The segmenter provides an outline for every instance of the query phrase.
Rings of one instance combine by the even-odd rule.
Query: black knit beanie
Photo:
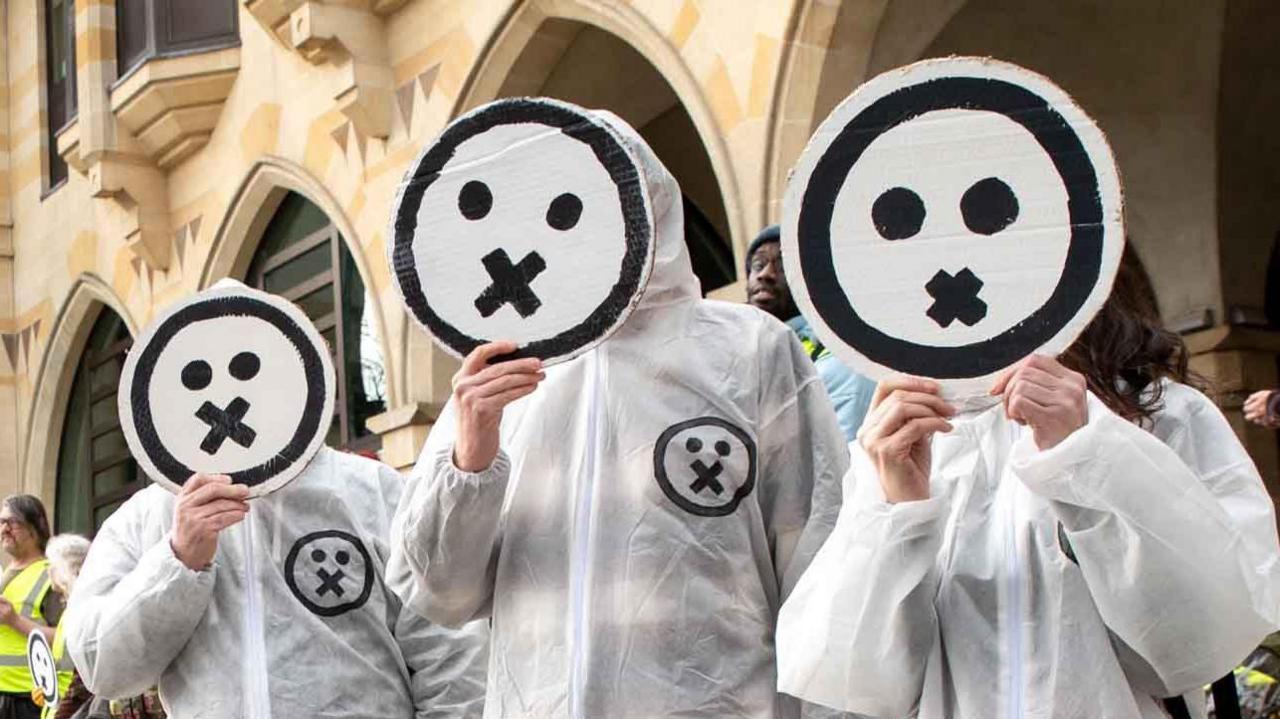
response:
[[[780,229],[779,225],[775,224],[766,227],[752,240],[747,249],[745,257],[745,272],[749,275],[752,256],[757,249],[763,245],[770,242],[780,242]]]

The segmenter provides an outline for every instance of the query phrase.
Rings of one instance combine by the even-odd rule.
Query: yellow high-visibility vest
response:
[[[41,559],[24,568],[4,589],[2,594],[20,615],[39,624],[45,624],[41,606],[50,588],[50,581],[47,560]],[[0,625],[0,692],[29,694],[33,687],[33,679],[27,666],[27,637],[7,625]]]

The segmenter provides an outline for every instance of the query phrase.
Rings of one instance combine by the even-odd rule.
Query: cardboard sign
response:
[[[1065,92],[1042,76],[1010,64],[987,59],[951,58],[924,61],[883,74],[862,85],[823,122],[799,160],[785,194],[782,239],[785,268],[795,299],[823,343],[851,367],[877,380],[895,373],[939,379],[949,397],[986,393],[997,373],[1032,353],[1059,354],[1078,336],[1108,296],[1124,243],[1121,190],[1113,156],[1101,131]]]
[[[590,111],[555,100],[519,98],[488,103],[451,123],[410,168],[393,208],[388,255],[396,284],[410,312],[445,350],[461,358],[486,341],[509,340],[520,346],[515,357],[536,356],[549,363],[574,357],[601,342],[620,326],[637,303],[652,268],[654,247],[653,213],[638,159],[610,126]]]
[[[39,690],[44,698],[44,706],[55,707],[60,699],[57,671],[57,664],[50,646],[44,635],[38,630],[32,630],[28,637],[27,644],[27,664],[33,680],[34,688]]]
[[[152,323],[134,344],[122,369],[118,399],[122,427],[133,456],[153,480],[176,493],[194,472],[225,474],[251,488],[250,497],[276,490],[302,471],[322,444],[332,419],[335,388],[334,370],[324,340],[299,308],[280,298],[231,282],[225,282],[176,304]]]

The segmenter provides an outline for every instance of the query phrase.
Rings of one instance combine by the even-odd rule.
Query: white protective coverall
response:
[[[224,719],[248,716],[245,705],[256,672],[265,670],[273,719],[396,719],[481,716],[487,632],[482,623],[456,631],[432,625],[404,606],[386,586],[387,531],[405,480],[389,466],[323,447],[298,477],[276,492],[252,500],[245,521],[220,533],[214,566],[196,573],[175,558],[169,541],[176,497],[155,484],[133,496],[108,519],[94,540],[65,615],[67,647],[86,685],[96,694],[111,697],[133,696],[157,684],[170,717]],[[252,638],[246,638],[246,524],[253,522],[252,559],[259,577],[265,660],[255,659]],[[329,617],[313,612],[291,589],[285,573],[292,553],[298,591],[325,611],[335,611],[335,598],[355,604],[367,586],[368,595],[360,605]],[[357,539],[371,561],[367,575],[361,550],[351,539]]]
[[[880,717],[905,717],[919,705],[919,717],[979,719],[1164,717],[1158,698],[1184,693],[1192,716],[1204,716],[1203,686],[1230,671],[1277,623],[1280,570],[1273,505],[1252,462],[1217,408],[1204,395],[1182,384],[1166,383],[1162,408],[1149,431],[1118,417],[1090,393],[1087,424],[1052,449],[1038,452],[1030,431],[1005,418],[1002,406],[992,407],[934,439],[930,500],[887,504],[874,465],[857,442],[844,486],[846,499],[836,527],[792,593],[779,619],[780,690],[816,702]]]
[[[829,400],[811,362],[786,325],[749,306],[702,300],[685,246],[680,188],[632,128],[603,112],[640,158],[654,209],[657,252],[651,278],[635,312],[611,338],[576,359],[549,368],[538,390],[507,407],[501,426],[501,454],[481,473],[464,473],[451,463],[456,419],[451,403],[433,428],[393,526],[393,565],[402,560],[412,571],[412,582],[395,586],[408,603],[439,623],[456,626],[479,617],[493,617],[486,717],[652,718],[657,717],[790,717],[799,703],[777,694],[773,633],[780,602],[834,523],[848,451]],[[659,484],[655,452],[670,459],[668,481],[695,511],[703,497],[714,503],[741,485],[743,444],[729,441],[722,424],[693,426],[694,435],[675,434],[665,451],[659,447],[663,433],[698,417],[731,423],[755,444],[756,483],[731,513],[708,517],[680,507]],[[718,446],[726,467],[714,478],[722,492],[701,485],[693,464],[719,472],[711,446]]]

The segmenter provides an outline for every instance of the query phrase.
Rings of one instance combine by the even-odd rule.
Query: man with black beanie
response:
[[[832,401],[842,430],[848,441],[853,441],[867,411],[875,389],[875,382],[850,370],[825,348],[814,334],[807,320],[799,313],[787,283],[782,260],[779,225],[770,225],[762,230],[748,246],[746,261],[747,282],[746,287],[748,303],[783,321],[795,332],[813,361]]]

